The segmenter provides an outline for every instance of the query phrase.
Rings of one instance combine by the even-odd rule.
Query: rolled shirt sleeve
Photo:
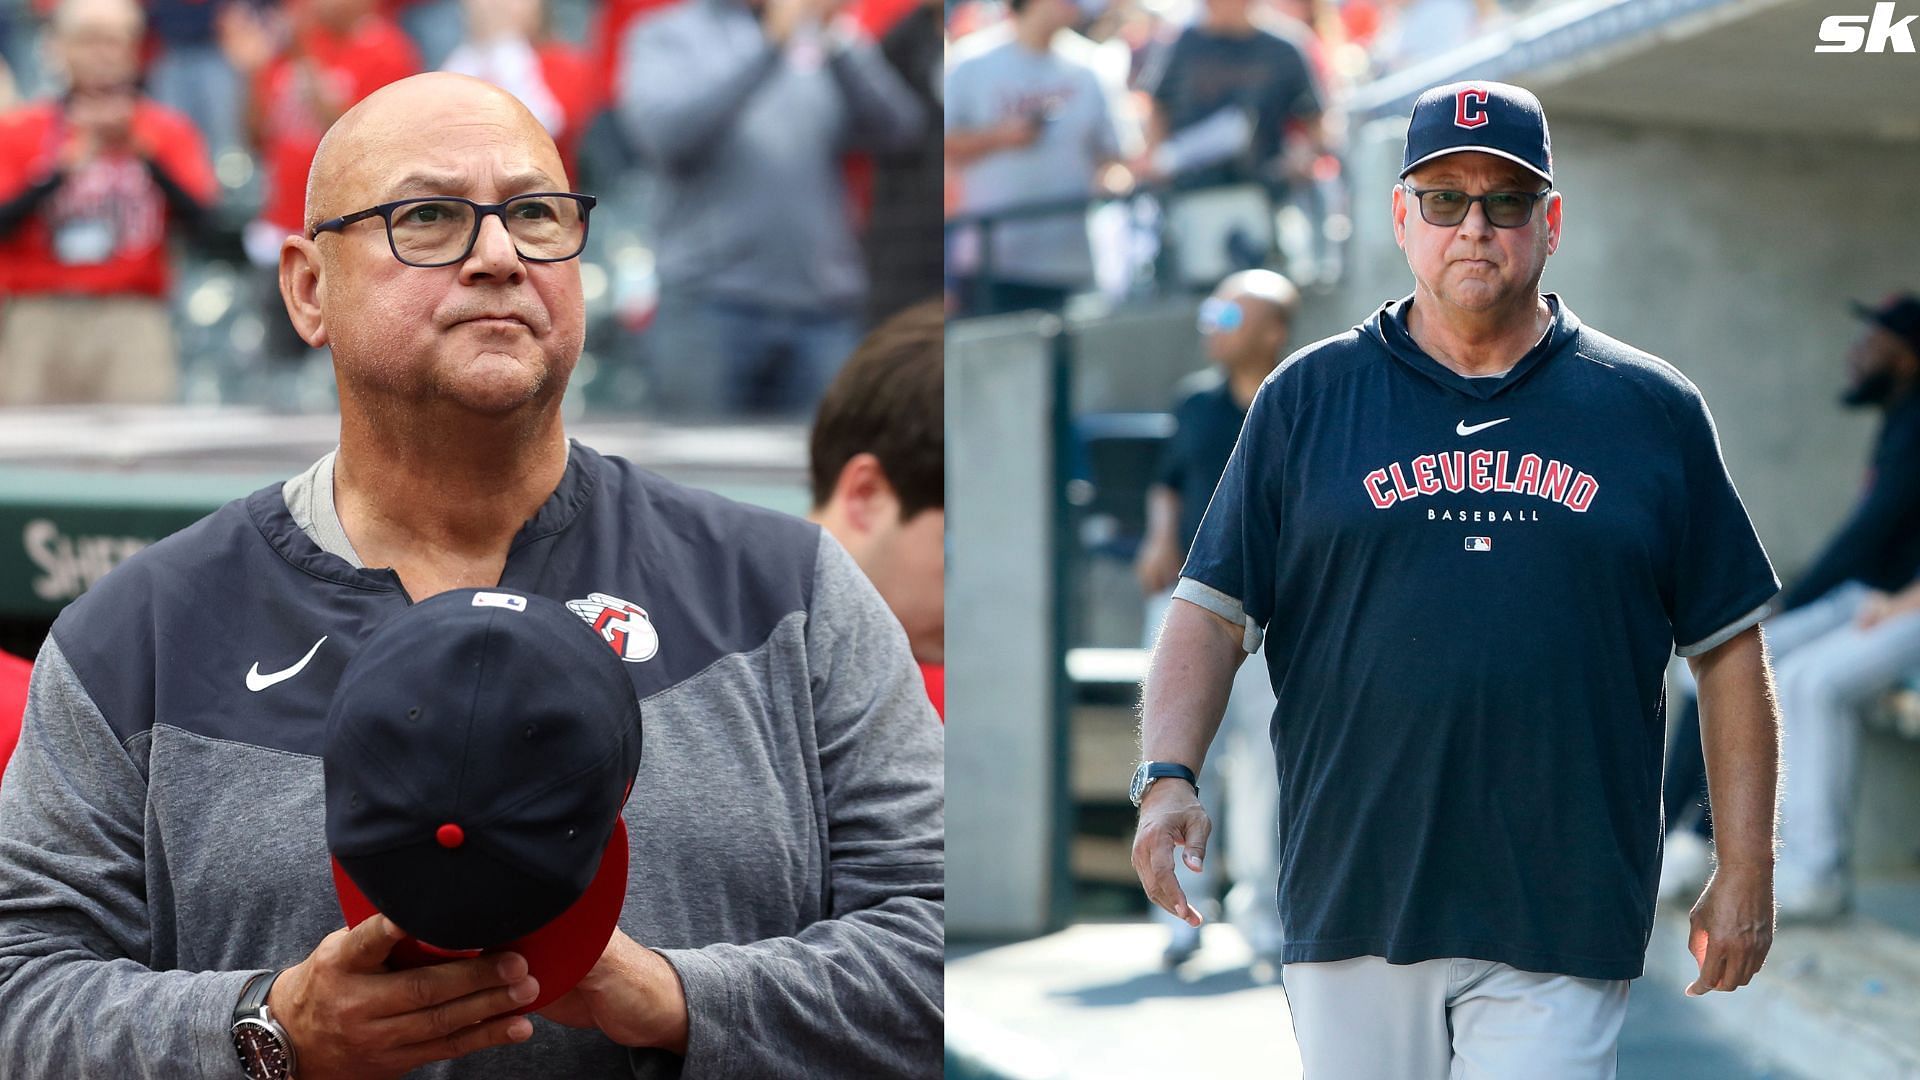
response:
[[[1276,554],[1280,527],[1279,471],[1285,444],[1286,422],[1274,376],[1269,377],[1256,396],[1219,484],[1211,498],[1173,596],[1198,605],[1227,620],[1244,625],[1243,646],[1248,653],[1258,652],[1276,601]]]

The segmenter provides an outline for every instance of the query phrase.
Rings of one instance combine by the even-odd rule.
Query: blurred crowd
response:
[[[1283,270],[1302,284],[1331,280],[1339,274],[1341,246],[1350,229],[1339,159],[1346,129],[1343,105],[1356,85],[1439,55],[1497,27],[1531,5],[1477,0],[964,0],[948,8],[949,53],[946,80],[948,274],[955,310],[965,314],[1061,309],[1076,295],[1097,291],[1115,301],[1167,292],[1202,295],[1227,273],[1262,267]]]
[[[941,294],[938,200],[940,12],[911,0],[65,0],[0,0],[0,403],[251,401],[288,409],[327,408],[332,384],[326,354],[298,336],[281,308],[277,269],[282,238],[307,229],[306,174],[326,127],[378,87],[427,69],[465,73],[510,90],[557,141],[574,190],[599,198],[581,267],[591,326],[578,375],[580,404],[692,417],[806,416],[861,335],[892,313]]]
[[[1353,85],[1444,51],[1514,14],[1492,0],[966,0],[940,6],[913,0],[0,0],[0,403],[235,401],[325,410],[333,394],[326,354],[299,337],[281,310],[276,272],[281,238],[305,228],[305,171],[328,124],[379,86],[422,70],[460,71],[510,89],[557,140],[574,189],[599,198],[581,265],[591,324],[574,404],[681,416],[804,415],[863,332],[894,311],[942,294],[954,314],[1063,306],[1068,296],[1096,289],[1116,298],[1169,289],[1199,292],[1233,270],[1270,265],[1306,284],[1335,275],[1346,222],[1340,177],[1341,103]]]

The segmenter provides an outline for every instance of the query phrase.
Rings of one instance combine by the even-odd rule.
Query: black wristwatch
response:
[[[1135,771],[1130,788],[1130,798],[1135,808],[1139,807],[1147,791],[1156,780],[1163,778],[1178,778],[1192,785],[1197,796],[1198,784],[1194,772],[1186,766],[1170,762],[1147,761],[1140,764]]]
[[[246,1075],[253,1080],[295,1080],[296,1054],[285,1030],[270,1014],[267,1001],[271,989],[280,972],[276,971],[255,975],[246,984],[235,1010],[231,1031],[232,1040]]]

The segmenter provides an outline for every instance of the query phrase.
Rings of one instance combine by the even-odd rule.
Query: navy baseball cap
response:
[[[1549,131],[1543,108],[1536,96],[1521,87],[1498,82],[1470,81],[1437,86],[1426,91],[1415,102],[1408,134],[1401,178],[1425,163],[1455,152],[1474,151],[1493,155],[1518,163],[1552,184],[1552,164]]]
[[[1900,338],[1916,355],[1920,355],[1920,299],[1908,292],[1889,296],[1874,308],[1856,301],[1853,305],[1855,313]]]
[[[525,957],[540,992],[518,1012],[536,1011],[566,993],[594,966],[614,932],[627,889],[628,839],[621,813],[641,760],[641,719],[636,694],[619,657],[581,618],[556,601],[510,591],[467,589],[439,594],[400,613],[370,635],[345,668],[328,714],[324,754],[326,833],[337,894],[349,927],[382,912],[409,935],[395,947],[391,964],[404,967],[486,952],[513,951]]]

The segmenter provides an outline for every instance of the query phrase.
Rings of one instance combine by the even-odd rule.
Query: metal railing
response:
[[[996,255],[996,235],[1003,227],[1048,218],[1072,217],[1092,223],[1097,211],[1119,206],[1129,239],[1141,243],[1120,253],[1128,271],[1122,295],[1129,300],[1207,291],[1211,284],[1197,281],[1182,268],[1206,255],[1234,270],[1263,266],[1286,272],[1304,287],[1333,285],[1343,273],[1351,230],[1345,211],[1349,203],[1344,170],[1334,179],[1286,186],[1247,183],[1192,187],[1161,183],[1137,186],[1124,193],[1097,193],[1061,199],[1048,199],[952,215],[945,222],[950,278],[964,283],[963,306],[967,314],[989,313],[994,285],[1019,281]],[[1269,217],[1262,235],[1226,236],[1227,252],[1202,253],[1175,225],[1173,211],[1181,202],[1235,190],[1263,191]],[[978,253],[968,267],[953,266],[954,252],[965,246]],[[1103,253],[1095,248],[1096,266]]]

